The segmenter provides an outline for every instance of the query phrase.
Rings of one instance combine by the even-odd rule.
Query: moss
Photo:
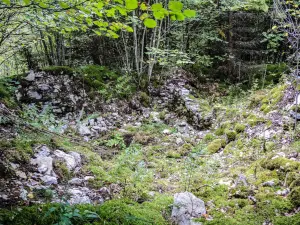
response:
[[[262,161],[262,165],[260,165],[264,168],[271,170],[279,169],[284,171],[285,172],[296,171],[300,169],[300,163],[283,157],[276,157],[278,158],[271,159],[267,159]]]
[[[228,154],[233,152],[234,148],[234,142],[230,142],[232,143],[227,144],[225,148],[224,149],[224,154]]]
[[[181,154],[179,152],[173,151],[168,151],[167,153],[167,157],[170,158],[177,158],[175,159],[180,158],[181,158]]]
[[[234,129],[237,133],[241,133],[245,131],[246,127],[245,125],[238,123],[237,123],[234,128]]]
[[[227,139],[228,142],[233,141],[237,138],[236,137],[237,133],[235,131],[231,130],[225,130],[225,132]]]
[[[215,135],[219,136],[224,135],[224,133],[225,129],[221,127],[220,127],[215,131]]]
[[[67,66],[50,66],[48,67],[42,68],[42,71],[48,72],[54,75],[73,75],[74,71],[75,70]]]
[[[288,197],[292,203],[293,203],[295,207],[300,207],[300,187],[295,187],[297,188],[292,189],[291,193],[288,196]]]
[[[295,187],[296,185],[300,180],[300,173],[296,172],[289,172],[286,176],[286,185],[290,187]],[[299,185],[300,187],[300,184]]]
[[[229,129],[231,126],[231,122],[229,121],[225,121],[227,122],[223,122],[220,127],[224,129],[225,131],[225,129]]]
[[[276,143],[269,141],[267,142],[265,142],[265,150],[267,151],[271,151],[275,149],[276,145]]]
[[[259,123],[261,122],[265,122],[266,121],[262,118],[258,118],[256,115],[252,114],[247,117],[247,121],[250,126],[255,126]]]
[[[141,92],[140,95],[140,100],[141,104],[145,107],[149,107],[150,105],[151,100],[149,96],[146,92]]]
[[[212,141],[214,139],[214,135],[211,133],[209,133],[205,135],[203,139],[205,140],[203,141]]]
[[[216,139],[210,143],[207,147],[207,151],[212,154],[217,152],[218,151],[223,147],[225,147],[226,143],[227,142],[223,139]]]
[[[160,112],[159,115],[159,119],[163,121],[165,120],[166,115],[166,111],[164,110]]]
[[[252,108],[255,107],[261,103],[264,98],[265,98],[266,94],[264,91],[258,91],[253,95],[251,96],[250,101],[250,105],[248,105]]]
[[[125,199],[121,199],[108,201],[101,205],[90,205],[92,204],[70,206],[66,204],[44,204],[14,208],[10,210],[6,209],[0,209],[0,223],[4,225],[24,225],[33,224],[38,225],[61,224],[85,225],[90,224],[98,225],[102,224],[113,225],[119,224],[130,225],[146,225],[151,224],[164,225],[168,224],[165,218],[170,216],[169,208],[168,207],[173,201],[172,197],[162,195],[155,198],[151,201],[141,204]],[[93,217],[89,217],[88,215],[93,215]]]
[[[182,145],[178,150],[178,152],[179,152],[181,156],[185,156],[189,154],[187,153],[190,153],[194,147],[193,146],[192,144],[186,143]]]
[[[255,175],[256,177],[256,179],[255,184],[258,185],[268,181],[273,180],[275,183],[279,181],[278,175],[277,175],[276,171],[273,171],[261,169],[262,170],[257,171]]]
[[[54,164],[54,169],[56,173],[59,177],[61,181],[66,182],[71,179],[72,175],[68,168],[67,167],[66,163],[61,161],[55,161]]]

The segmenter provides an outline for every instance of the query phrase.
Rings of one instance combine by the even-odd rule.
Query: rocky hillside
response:
[[[1,117],[0,128],[1,132],[0,157],[0,224],[163,224],[178,224],[182,225],[195,224],[265,224],[300,224],[300,157],[298,129],[294,130],[295,122],[293,116],[297,116],[295,96],[288,79],[268,89],[244,92],[240,90],[238,95],[232,96],[227,89],[227,96],[221,97],[224,90],[210,86],[210,92],[200,92],[194,87],[192,79],[183,71],[175,71],[166,82],[151,89],[147,95],[144,91],[123,100],[105,100],[91,96],[90,86],[77,82],[76,76],[67,74],[54,74],[47,72],[30,73],[20,80],[15,92],[18,106],[22,104],[22,112],[3,101],[0,106]]]

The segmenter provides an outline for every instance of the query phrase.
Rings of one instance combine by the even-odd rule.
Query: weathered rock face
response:
[[[188,122],[197,129],[205,129],[209,127],[212,123],[213,115],[213,111],[206,111],[205,109],[204,102],[201,102],[201,99],[198,99],[193,96],[193,89],[191,85],[191,82],[187,76],[183,71],[179,70],[174,73],[159,90],[154,90],[154,92],[158,93],[158,97],[156,97],[156,100],[159,105],[163,107],[167,107],[172,110],[178,111],[179,116],[185,116]]]
[[[48,72],[36,72],[30,71],[28,75],[21,81],[19,86],[15,93],[17,98],[20,102],[27,103],[41,103],[45,106],[50,106],[54,113],[66,115],[65,114],[74,112],[79,111],[87,100],[87,95],[85,90],[80,80],[72,75],[62,73],[55,75]]]
[[[174,195],[174,204],[172,212],[172,218],[175,223],[179,225],[200,225],[202,224],[198,222],[194,222],[193,219],[198,218],[199,218],[204,214],[206,214],[206,211],[204,202],[200,199],[195,196],[192,193],[186,192],[182,193],[178,193]]]

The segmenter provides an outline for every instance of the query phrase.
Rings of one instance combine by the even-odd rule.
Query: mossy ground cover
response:
[[[205,201],[207,209],[207,216],[213,220],[199,219],[203,224],[227,224],[231,225],[260,224],[267,222],[274,224],[299,224],[299,214],[294,214],[293,210],[299,206],[299,163],[283,157],[275,157],[277,152],[282,151],[281,146],[275,137],[267,141],[260,137],[250,135],[249,131],[268,125],[266,114],[260,111],[262,104],[270,104],[265,100],[271,95],[275,102],[271,110],[277,110],[277,103],[281,102],[283,90],[281,85],[270,91],[260,91],[258,98],[256,92],[248,99],[244,99],[234,105],[219,105],[221,110],[217,110],[216,120],[212,127],[198,144],[193,138],[183,138],[183,143],[178,146],[175,142],[178,131],[165,123],[154,123],[149,120],[143,122],[141,126],[124,126],[122,131],[115,131],[103,137],[88,143],[77,143],[68,138],[51,138],[40,142],[65,151],[76,151],[84,155],[84,164],[81,173],[96,176],[89,186],[99,188],[112,183],[118,184],[123,189],[114,195],[112,200],[105,203],[101,206],[85,205],[75,206],[83,216],[85,210],[97,213],[100,218],[84,221],[71,219],[73,224],[171,224],[169,219],[173,193],[184,191],[189,191]],[[1,211],[2,224],[30,224],[30,219],[37,224],[50,224],[59,220],[58,215],[52,215],[44,219],[44,216],[53,205],[40,205],[29,207],[25,207],[21,210]],[[29,157],[32,153],[32,148],[36,142],[27,142],[20,141],[13,147],[22,149]],[[291,187],[291,193],[287,196],[280,196],[275,193],[287,187]],[[104,159],[101,151],[109,151],[116,152],[108,159]],[[299,149],[296,142],[287,149],[286,154]],[[248,185],[240,184],[238,179],[243,174]],[[263,183],[274,180],[274,186],[264,186]],[[21,222],[21,215],[28,218]],[[38,210],[40,217],[33,216]]]

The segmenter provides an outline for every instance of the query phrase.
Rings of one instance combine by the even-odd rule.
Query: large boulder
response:
[[[176,193],[174,196],[174,204],[172,212],[172,218],[174,222],[178,225],[200,225],[202,224],[198,222],[194,222],[193,219],[198,218],[199,218],[204,214],[206,214],[205,202],[195,196],[191,193],[187,192],[182,192],[184,193]]]

